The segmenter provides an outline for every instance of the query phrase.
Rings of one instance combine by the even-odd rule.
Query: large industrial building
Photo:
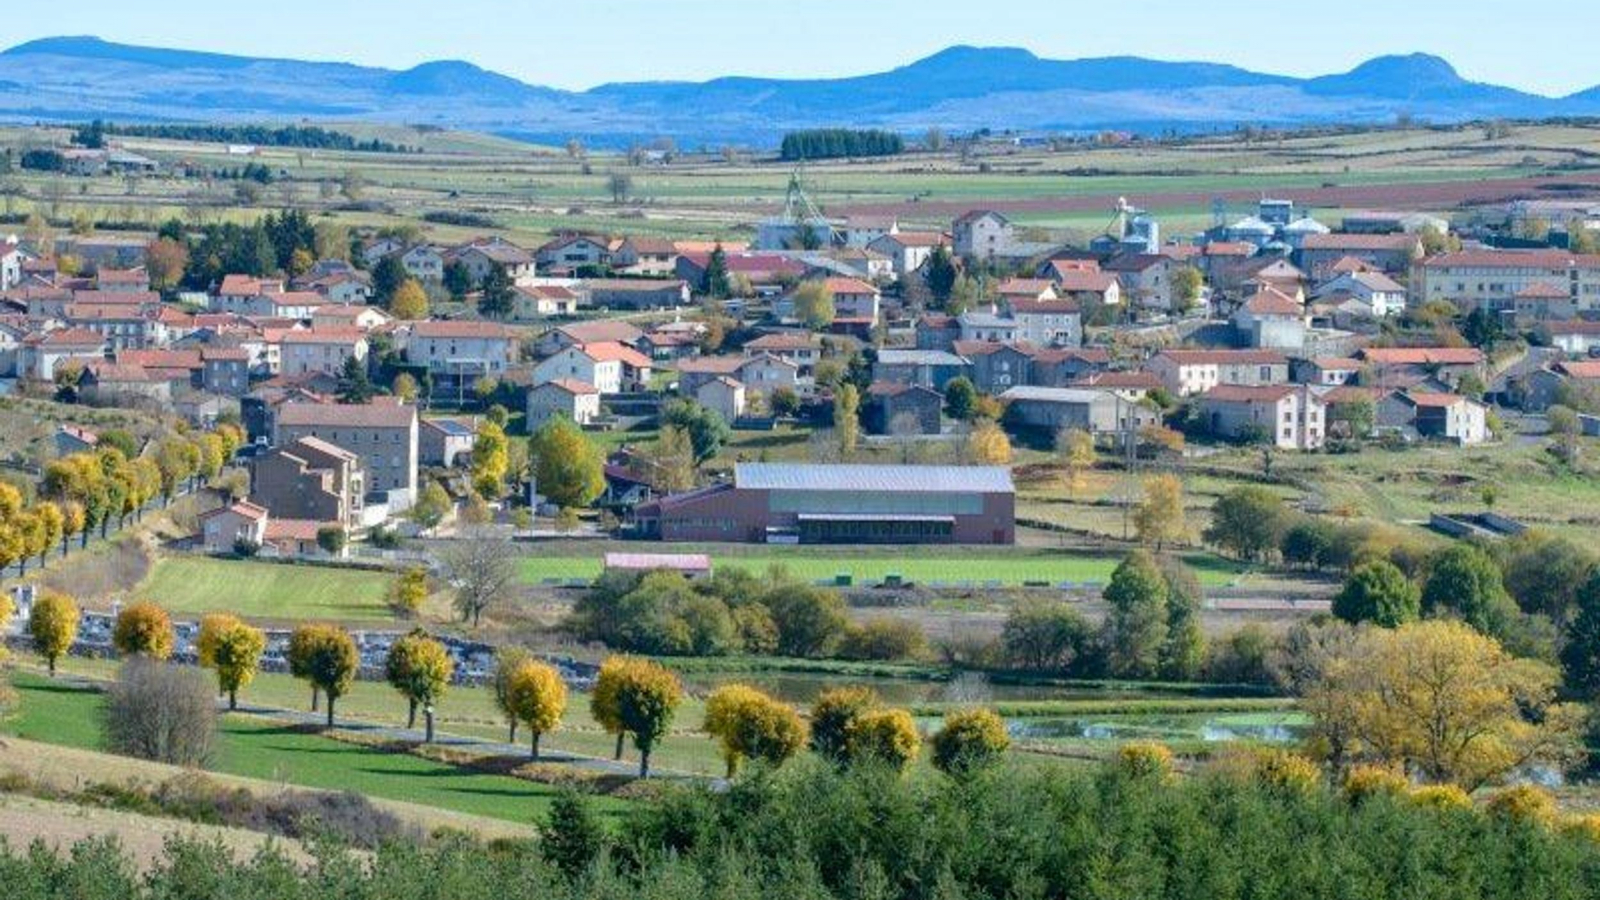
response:
[[[633,524],[643,536],[669,541],[832,544],[1011,544],[1015,541],[1014,488],[1008,469],[999,467],[789,464],[737,464],[732,482],[661,499],[634,509]]]

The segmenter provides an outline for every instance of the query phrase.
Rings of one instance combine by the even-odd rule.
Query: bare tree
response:
[[[214,687],[204,673],[197,668],[181,667],[136,656],[123,664],[102,708],[108,748],[116,753],[182,766],[204,766],[214,755],[217,713]]]
[[[465,530],[442,555],[455,591],[455,607],[464,622],[470,621],[475,628],[479,624],[483,611],[506,592],[516,578],[515,551],[510,540],[487,527],[476,527]]]
[[[901,412],[892,417],[888,424],[888,430],[899,452],[901,464],[908,465],[918,461],[923,456],[921,447],[922,427],[919,417],[913,412]]]

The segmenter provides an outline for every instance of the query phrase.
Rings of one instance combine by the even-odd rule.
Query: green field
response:
[[[171,557],[159,561],[150,574],[131,594],[154,601],[176,614],[192,616],[214,611],[228,611],[251,619],[292,621],[312,618],[354,622],[392,619],[384,600],[393,577],[382,572],[193,557]]]
[[[853,552],[831,548],[797,548],[787,551],[764,548],[747,552],[737,548],[687,545],[665,545],[651,550],[668,553],[710,553],[714,566],[740,567],[757,572],[781,565],[796,577],[810,581],[832,580],[841,575],[849,575],[854,584],[877,584],[891,573],[917,585],[931,583],[1020,586],[1026,583],[1106,583],[1120,560],[1112,556],[1069,555],[1044,551],[1000,553],[984,549],[924,547]],[[592,579],[601,572],[601,554],[589,556],[533,556],[522,560],[522,577],[527,583]],[[1202,582],[1213,587],[1228,584],[1238,576],[1240,570],[1211,555],[1194,555],[1185,558]]]
[[[543,815],[556,789],[522,779],[478,773],[404,754],[389,753],[299,732],[259,718],[229,715],[222,720],[220,754],[212,769],[221,773],[258,778],[310,788],[354,791],[361,794],[524,823]],[[36,741],[94,750],[103,749],[98,717],[99,694],[91,689],[58,684],[33,674],[20,674],[14,681],[21,700],[18,714],[0,725],[5,733]],[[621,802],[600,800],[602,810],[617,810]]]

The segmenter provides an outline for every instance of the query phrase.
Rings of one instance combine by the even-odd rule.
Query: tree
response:
[[[502,427],[487,419],[478,425],[475,444],[472,453],[472,483],[477,494],[485,500],[498,499],[504,492],[506,479],[509,471],[509,442]],[[565,421],[564,417],[554,417],[550,423]]]
[[[1011,664],[1030,671],[1045,673],[1064,673],[1082,656],[1090,634],[1089,625],[1081,613],[1066,603],[1025,600],[1012,606],[1002,629],[1001,643]]]
[[[604,731],[615,736],[614,759],[621,760],[623,753],[624,743],[627,727],[622,718],[619,702],[620,689],[634,660],[630,657],[612,656],[603,661],[597,674],[591,695],[590,708],[591,715]]]
[[[533,654],[525,648],[517,645],[504,645],[497,649],[494,656],[495,666],[490,678],[490,688],[495,706],[508,724],[508,743],[515,743],[519,722],[515,710],[511,705],[510,687],[512,675],[525,663],[534,659]]]
[[[504,318],[512,312],[515,299],[515,284],[505,267],[493,262],[481,285],[478,307],[479,314],[488,318]]]
[[[425,530],[438,526],[453,507],[451,498],[442,485],[436,481],[430,480],[424,484],[417,501],[408,512],[409,517],[420,527]]]
[[[1159,652],[1159,673],[1163,679],[1174,681],[1190,681],[1199,677],[1206,655],[1205,638],[1199,622],[1204,595],[1199,581],[1181,560],[1171,557],[1160,557],[1157,561],[1167,587],[1166,618],[1166,636]]]
[[[1204,284],[1204,280],[1200,271],[1192,266],[1185,265],[1177,268],[1172,275],[1170,288],[1177,312],[1185,313],[1193,309],[1199,301]]]
[[[719,687],[706,700],[703,730],[717,740],[726,764],[726,777],[734,777],[744,759],[757,759],[778,766],[799,751],[805,744],[805,728],[799,717],[790,707],[747,685],[730,684]]]
[[[262,631],[235,619],[216,635],[210,653],[210,667],[216,671],[219,689],[227,695],[229,710],[237,710],[237,693],[253,681],[266,646],[266,637]]]
[[[957,376],[946,384],[944,395],[946,413],[953,419],[960,421],[970,421],[975,417],[980,394],[972,382],[964,376]]]
[[[676,675],[658,664],[637,659],[628,667],[616,691],[616,706],[620,722],[624,729],[633,735],[633,743],[640,753],[640,778],[648,778],[650,753],[668,730],[677,707],[682,699],[682,687]]]
[[[1061,430],[1056,437],[1055,448],[1065,472],[1066,488],[1071,494],[1081,490],[1084,485],[1084,474],[1093,469],[1096,461],[1095,441],[1089,432],[1078,428],[1067,428]]]
[[[809,584],[790,583],[777,586],[763,595],[761,602],[767,607],[778,630],[778,650],[781,655],[795,657],[813,657],[823,655],[844,632],[848,623],[843,599],[835,592]]]
[[[410,373],[400,372],[394,378],[391,386],[391,390],[394,396],[404,403],[413,403],[418,399],[419,389],[417,381]]]
[[[620,172],[612,172],[607,179],[607,190],[612,199],[612,203],[620,205],[627,202],[633,190],[633,180],[630,175]]]
[[[770,410],[773,416],[782,418],[795,416],[799,411],[801,406],[799,395],[793,388],[786,386],[779,386],[772,391],[768,399]]]
[[[834,293],[823,280],[807,280],[797,287],[793,297],[795,316],[808,328],[815,330],[826,329],[834,320],[836,312]]]
[[[1004,721],[993,711],[984,709],[949,712],[945,717],[942,728],[931,738],[932,763],[943,772],[959,777],[995,764],[1011,745]]]
[[[875,709],[863,712],[850,723],[846,730],[846,757],[851,764],[876,763],[897,770],[904,770],[919,755],[921,742],[915,722],[907,711],[902,709]]]
[[[460,259],[451,259],[444,267],[442,274],[442,284],[452,300],[462,302],[474,287],[473,277],[469,268]]]
[[[933,249],[923,267],[923,278],[929,292],[938,303],[942,305],[950,298],[958,273],[953,260],[947,248],[940,244]]]
[[[1335,616],[1353,624],[1371,622],[1381,627],[1392,628],[1416,620],[1420,613],[1420,592],[1398,567],[1385,560],[1375,560],[1358,566],[1347,579],[1342,589],[1333,599],[1332,611]]]
[[[398,254],[392,254],[381,259],[372,271],[372,288],[374,297],[378,304],[386,309],[391,308],[393,299],[399,291],[411,278]]]
[[[116,618],[112,636],[113,647],[124,656],[143,656],[158,661],[164,661],[172,655],[175,639],[171,618],[164,609],[148,601],[140,601],[123,608]]]
[[[319,549],[328,554],[336,557],[342,555],[347,545],[348,535],[343,525],[327,525],[318,528],[316,535],[316,541]]]
[[[394,293],[389,305],[389,311],[398,319],[409,321],[423,320],[429,316],[429,303],[426,293],[420,284],[413,278],[407,278]]]
[[[700,287],[712,300],[722,300],[730,296],[731,288],[725,250],[719,241],[710,253],[704,275],[704,282]]]
[[[336,390],[337,399],[344,404],[364,404],[370,401],[375,394],[375,390],[369,379],[366,362],[353,356],[346,358],[341,368]]]
[[[1435,557],[1421,594],[1421,611],[1430,615],[1453,614],[1486,634],[1502,637],[1518,612],[1514,602],[1505,588],[1499,566],[1487,552],[1470,544],[1458,543],[1450,546]]]
[[[496,600],[503,596],[516,579],[516,552],[510,541],[487,530],[478,529],[458,538],[440,555],[450,572],[455,591],[454,604],[464,623],[470,621],[475,628],[479,625],[482,613]]]
[[[102,710],[107,748],[116,753],[174,765],[201,767],[210,762],[215,741],[216,711],[210,686],[199,672],[141,656],[127,660],[119,669],[117,679],[109,689]]]
[[[811,728],[810,749],[824,758],[837,763],[846,762],[848,757],[848,737],[852,724],[864,714],[880,707],[880,698],[872,689],[864,687],[847,687],[824,690],[815,698],[810,714]]]
[[[732,434],[730,427],[719,413],[688,399],[682,399],[668,404],[661,414],[662,424],[680,428],[688,433],[693,447],[696,465],[714,457]]]
[[[1535,527],[1508,540],[1500,548],[1505,586],[1524,611],[1542,613],[1557,621],[1565,621],[1575,601],[1578,589],[1584,584],[1590,570],[1595,564],[1594,554],[1571,541]]]
[[[316,630],[314,639],[308,649],[305,661],[306,678],[326,696],[326,723],[329,728],[334,727],[335,702],[348,691],[360,666],[360,657],[354,642],[348,633],[334,626],[313,626]]]
[[[1435,620],[1366,631],[1334,662],[1303,700],[1318,735],[1350,750],[1354,755],[1402,765],[1427,782],[1458,784],[1471,791],[1520,767],[1569,759],[1580,710],[1555,702],[1556,671],[1544,664],[1512,657],[1493,639],[1460,622]]]
[[[687,491],[695,486],[696,460],[691,438],[686,430],[677,426],[667,425],[661,429],[655,442],[647,451],[642,460],[648,464],[642,467],[641,477],[660,493],[677,493]]]
[[[1182,483],[1176,475],[1160,474],[1144,479],[1144,496],[1133,510],[1133,522],[1140,542],[1154,547],[1159,553],[1167,542],[1180,542],[1187,534]]]
[[[177,288],[189,263],[189,254],[187,246],[182,242],[168,238],[160,238],[149,245],[146,252],[146,268],[152,289],[163,293]]]
[[[1102,595],[1110,608],[1104,628],[1104,641],[1108,666],[1113,676],[1127,678],[1149,678],[1157,674],[1161,660],[1161,652],[1168,636],[1168,583],[1155,558],[1146,551],[1137,550],[1119,563]]]
[[[852,384],[843,384],[836,390],[834,398],[832,421],[841,456],[847,456],[855,451],[858,443],[860,426],[859,417],[860,397],[857,388]]]
[[[413,618],[419,613],[429,594],[428,579],[428,572],[425,566],[418,564],[409,567],[403,571],[390,590],[389,601],[390,608],[403,618]]]
[[[567,703],[567,688],[559,673],[553,666],[528,658],[511,672],[506,681],[506,707],[513,717],[526,725],[530,734],[532,759],[539,760],[541,736],[558,728]]]
[[[986,419],[979,421],[968,435],[965,444],[965,458],[975,465],[1003,466],[1011,463],[1012,449],[1009,438],[1001,427],[995,421]]]
[[[1567,629],[1560,657],[1567,685],[1585,699],[1592,700],[1600,696],[1600,569],[1595,569],[1586,578],[1577,594],[1576,611]]]
[[[81,615],[77,604],[65,594],[47,590],[35,600],[30,610],[28,631],[36,651],[46,659],[49,674],[54,677],[57,660],[71,648],[77,637]]]
[[[1281,535],[1287,524],[1281,500],[1266,488],[1251,485],[1234,489],[1220,498],[1213,507],[1211,524],[1203,532],[1203,540],[1243,559],[1260,560],[1281,544]]]
[[[604,459],[598,448],[580,428],[566,417],[555,416],[545,422],[530,439],[530,455],[538,491],[557,507],[575,509],[589,506],[605,490]]]
[[[445,646],[420,629],[416,629],[392,643],[385,661],[385,677],[389,684],[408,701],[407,729],[414,728],[418,707],[426,709],[437,702],[447,688],[454,673],[454,662]],[[429,716],[426,742],[432,743],[432,720]]]
[[[578,879],[600,858],[609,842],[605,827],[600,823],[584,795],[573,789],[563,789],[553,800],[548,818],[540,834],[538,845],[541,857],[571,881]]]

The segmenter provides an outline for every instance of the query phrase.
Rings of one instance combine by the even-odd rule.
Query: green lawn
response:
[[[244,716],[227,716],[222,721],[220,754],[211,768],[220,773],[271,780],[308,788],[354,791],[366,795],[524,823],[543,815],[556,790],[549,786],[511,777],[482,774],[404,754],[388,753],[288,729],[274,722]],[[103,749],[98,717],[99,694],[91,689],[63,685],[33,674],[18,674],[14,684],[21,698],[18,714],[0,726],[4,732],[26,739],[93,750]],[[619,810],[622,802],[599,799],[601,810]]]
[[[996,552],[992,550],[936,547],[858,551],[830,548],[797,548],[782,551],[766,548],[742,553],[740,548],[669,545],[654,549],[669,553],[709,552],[715,566],[740,567],[759,572],[777,564],[785,567],[796,577],[807,580],[832,579],[839,575],[850,575],[855,584],[876,584],[892,573],[914,583],[945,582],[971,582],[979,585],[992,581],[1013,587],[1028,582],[1106,582],[1120,560],[1110,556],[1069,555],[1045,551]],[[536,583],[551,580],[593,579],[601,571],[601,552],[590,556],[538,556],[522,559],[522,576],[525,582]],[[1238,576],[1238,570],[1212,555],[1196,555],[1185,558],[1204,584],[1223,586]]]
[[[156,602],[175,614],[192,616],[214,611],[226,611],[254,619],[279,620],[326,619],[344,621],[375,621],[392,619],[384,600],[394,576],[382,572],[195,557],[174,557],[161,560],[132,594]]]

